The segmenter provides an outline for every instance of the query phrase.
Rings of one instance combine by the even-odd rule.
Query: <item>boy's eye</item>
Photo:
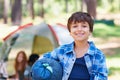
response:
[[[76,28],[78,26],[73,26],[73,28]]]
[[[90,26],[84,25],[81,27],[86,28]]]
[[[84,28],[88,26],[83,26]]]

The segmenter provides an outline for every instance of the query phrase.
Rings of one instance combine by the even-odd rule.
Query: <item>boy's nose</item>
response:
[[[79,25],[78,30],[82,30],[82,27],[80,26]]]

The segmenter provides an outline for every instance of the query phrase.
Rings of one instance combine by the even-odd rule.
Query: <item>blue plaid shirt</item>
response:
[[[95,47],[94,43],[91,41],[90,43],[89,41],[89,46],[90,46],[87,52],[84,56],[85,62],[90,75],[90,80],[107,80],[108,72],[106,65],[106,62],[104,54],[99,49]],[[63,76],[62,80],[68,80],[69,77],[74,64],[76,59],[76,57],[74,53],[74,42],[71,42],[73,43],[63,45],[57,48],[51,52],[49,52],[45,54],[44,55],[43,57],[53,58],[54,59],[60,61],[61,65],[62,63],[63,69]]]

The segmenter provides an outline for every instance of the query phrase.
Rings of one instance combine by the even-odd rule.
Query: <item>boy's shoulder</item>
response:
[[[98,55],[104,54],[103,51],[98,48],[93,41],[89,41],[90,49],[90,51],[94,51],[95,53],[96,54],[100,54]]]
[[[74,47],[73,44],[74,46],[74,42],[66,44],[64,44],[59,46],[58,48],[61,49],[70,49]]]
[[[73,51],[73,46],[74,48],[73,44],[74,45],[73,41],[72,43],[61,45],[57,48],[54,50],[57,52],[67,53]]]

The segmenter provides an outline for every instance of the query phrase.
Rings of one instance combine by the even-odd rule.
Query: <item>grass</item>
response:
[[[120,37],[120,27],[118,26],[114,26],[101,23],[98,24],[97,22],[94,26],[94,30],[93,35],[95,37],[107,38],[112,37]]]
[[[0,44],[0,48],[2,44],[2,43],[1,41]]]
[[[117,62],[120,61],[120,59],[118,58],[114,58],[108,59],[107,57],[107,65],[109,70],[108,79],[109,80],[117,80],[116,79],[117,78],[115,77],[119,78],[119,79],[117,79],[118,80],[120,79],[119,75],[120,73],[120,64]]]
[[[119,78],[117,80],[119,80],[120,78],[118,75],[120,74],[120,63],[119,65],[120,57],[120,48],[116,48],[111,50],[114,51],[114,54],[110,55],[106,55],[106,58],[107,66],[109,70],[108,80],[116,80],[116,77]]]
[[[117,67],[110,67],[109,70],[109,76],[115,75],[116,73],[120,73],[120,68],[119,67],[115,68]]]

